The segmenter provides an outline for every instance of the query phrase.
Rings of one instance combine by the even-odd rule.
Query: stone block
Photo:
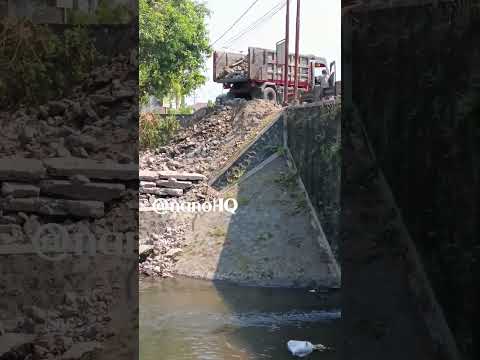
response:
[[[7,199],[1,204],[4,211],[20,211],[30,213],[34,213],[53,216],[69,216],[98,218],[104,216],[104,203],[99,201],[73,200],[58,199],[50,198],[41,197],[37,198],[29,198]]]
[[[125,189],[125,185],[121,184],[103,183],[96,183],[92,182],[84,183],[76,183],[72,181],[64,180],[45,180],[40,183],[40,187],[42,194],[62,196],[66,198],[80,200],[96,200],[106,202],[121,197]]]
[[[49,174],[53,176],[69,177],[75,175],[83,175],[92,179],[121,180],[125,181],[138,179],[138,165],[134,164],[122,164],[108,160],[104,161],[99,161],[74,157],[67,158],[52,158],[43,160]]]
[[[16,198],[25,197],[34,197],[39,196],[40,190],[38,186],[27,184],[18,183],[4,182],[1,189],[2,195],[6,197],[11,196]]]
[[[24,158],[16,157],[6,158],[0,159],[0,180],[27,181],[34,181],[43,178],[45,175],[46,171],[42,161],[35,159]]]

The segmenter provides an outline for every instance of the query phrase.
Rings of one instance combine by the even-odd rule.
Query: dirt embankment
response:
[[[170,190],[174,184],[184,187],[176,196],[177,200],[201,202],[216,197],[216,191],[208,186],[206,180],[225,164],[251,137],[263,128],[270,116],[279,112],[281,108],[273,104],[261,100],[247,101],[237,99],[208,110],[206,116],[196,121],[188,127],[181,129],[168,145],[152,150],[145,151],[140,153],[140,176],[142,180],[142,172],[165,173],[172,174],[170,180],[180,173],[188,178],[188,174],[203,175],[205,180],[181,181],[173,179],[168,186]],[[153,212],[141,212],[140,219],[140,239],[141,251],[145,254],[140,265],[140,273],[153,276],[172,276],[171,269],[181,251],[184,240],[185,219],[179,220],[172,215],[160,215]],[[141,181],[140,208],[152,206],[159,196],[148,192],[154,192],[142,187],[155,186],[151,181]],[[157,181],[157,186],[165,186],[168,176],[164,176],[165,180]]]

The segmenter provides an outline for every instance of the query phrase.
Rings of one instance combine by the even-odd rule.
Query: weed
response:
[[[238,204],[241,205],[248,205],[248,204],[250,200],[250,199],[244,196],[239,196],[237,200]]]
[[[257,236],[257,240],[260,241],[266,241],[272,238],[273,236],[274,235],[269,232],[264,233],[260,234]]]
[[[178,121],[173,115],[165,118],[160,118],[154,114],[149,113],[141,116],[140,118],[139,137],[140,145],[142,149],[153,149],[168,143],[177,132],[180,126]]]
[[[215,227],[215,228],[207,233],[211,236],[218,237],[222,237],[226,235],[226,231],[223,229],[219,227]]]
[[[287,173],[282,173],[274,179],[275,183],[280,185],[286,187],[289,192],[293,192],[297,190],[297,174],[293,172],[289,172]]]

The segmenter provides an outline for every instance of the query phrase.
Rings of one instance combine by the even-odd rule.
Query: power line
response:
[[[213,46],[220,40],[236,25],[250,10],[259,0],[255,0],[244,12],[226,31],[216,40],[214,42],[212,45]]]
[[[233,44],[236,41],[242,37],[249,32],[255,29],[259,26],[262,25],[280,11],[281,11],[286,4],[286,2],[282,1],[276,5],[266,13],[258,19],[245,28],[238,34],[227,40],[226,44],[229,45]]]
[[[286,1],[282,1],[279,3],[258,19],[245,28],[238,34],[227,40],[226,45],[227,46],[231,45],[232,44],[241,38],[246,34],[257,28],[261,25],[265,24],[265,22],[272,18],[274,16],[284,8],[286,4]]]

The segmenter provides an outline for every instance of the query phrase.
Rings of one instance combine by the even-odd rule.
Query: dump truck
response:
[[[218,98],[218,103],[225,98],[263,99],[281,104],[284,100],[284,59],[274,50],[252,47],[248,47],[248,54],[217,51],[213,54],[213,81],[223,84],[223,88],[228,90],[227,94]],[[309,102],[320,101],[323,97],[336,95],[336,74],[335,61],[328,66],[325,58],[312,55],[300,55],[298,67],[298,85],[300,102]],[[294,99],[294,83],[295,55],[289,53],[288,100]],[[327,71],[326,80],[321,81],[323,69]]]

